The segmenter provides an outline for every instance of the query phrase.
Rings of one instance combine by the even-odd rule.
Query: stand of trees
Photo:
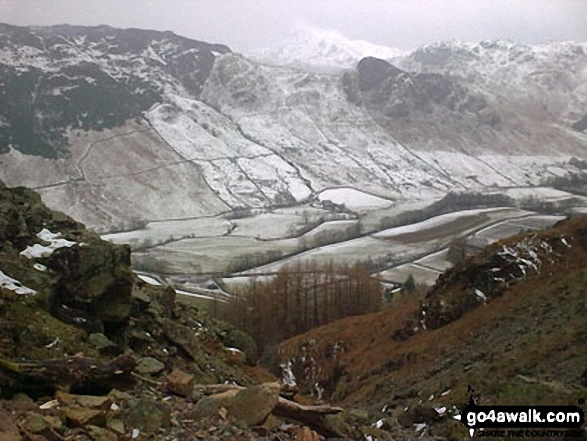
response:
[[[371,275],[363,265],[358,263],[352,266],[336,266],[332,263],[320,265],[315,262],[307,262],[291,266],[282,267],[276,276],[268,281],[254,280],[243,293],[234,295],[228,304],[219,306],[220,317],[251,335],[255,340],[261,351],[286,339],[305,332],[318,326],[349,316],[378,311],[381,307],[382,287],[379,281]]]

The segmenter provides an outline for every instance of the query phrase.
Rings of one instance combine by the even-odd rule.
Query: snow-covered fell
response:
[[[353,68],[362,58],[370,56],[383,59],[393,59],[397,57],[407,55],[405,51],[395,48],[379,45],[363,40],[354,40],[335,30],[325,30],[306,26],[299,29],[292,38],[268,47],[249,51],[244,54],[248,57],[265,64],[298,68],[315,72],[330,73],[335,73],[345,69]]]
[[[461,78],[467,82],[492,93],[507,97],[513,98],[540,117],[560,119],[569,122],[576,122],[587,113],[587,43],[563,42],[554,42],[534,45],[515,43],[511,41],[496,40],[477,43],[454,41],[442,42],[422,47],[411,54],[394,60],[394,64],[409,71],[443,74]]]
[[[325,189],[346,188],[342,202],[354,204],[356,194],[380,195],[384,205],[400,200],[438,198],[452,190],[479,191],[494,187],[537,186],[545,179],[578,171],[585,158],[587,137],[571,124],[587,115],[586,45],[566,43],[533,46],[504,43],[445,43],[425,47],[408,56],[394,49],[351,40],[335,32],[307,31],[291,44],[250,55],[256,60],[232,52],[227,47],[190,40],[167,32],[62,26],[43,28],[26,28],[0,24],[0,95],[9,89],[11,98],[0,102],[0,178],[10,184],[37,188],[46,203],[98,228],[132,229],[141,221],[164,221],[216,215],[232,209],[294,204],[310,200]],[[341,190],[321,193],[337,200]]]

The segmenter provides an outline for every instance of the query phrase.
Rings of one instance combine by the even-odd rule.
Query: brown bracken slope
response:
[[[469,384],[482,404],[575,404],[587,395],[587,216],[560,222],[552,228],[538,233],[522,234],[492,245],[479,255],[465,260],[441,276],[429,294],[404,300],[401,304],[378,313],[346,319],[314,330],[283,343],[279,349],[280,359],[293,361],[293,370],[302,388],[316,394],[323,388],[322,396],[335,402],[381,410],[387,404],[383,417],[393,415],[401,419],[406,410],[416,407],[446,407],[450,411],[467,403]]]

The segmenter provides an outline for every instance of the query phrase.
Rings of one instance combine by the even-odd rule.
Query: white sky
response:
[[[106,24],[118,27],[135,27],[174,31],[182,35],[210,42],[224,43],[237,51],[269,46],[290,36],[300,25],[337,30],[350,38],[367,40],[375,43],[403,49],[413,49],[422,45],[453,38],[469,41],[478,41],[486,39],[511,39],[515,41],[532,43],[559,40],[587,41],[587,0],[26,0],[0,0],[0,21],[20,25],[76,24],[91,25]]]

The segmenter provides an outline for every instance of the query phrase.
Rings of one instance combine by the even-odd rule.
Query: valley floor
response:
[[[180,290],[205,298],[222,300],[224,296],[253,280],[270,277],[285,265],[304,265],[310,262],[348,264],[363,262],[389,286],[401,285],[411,274],[419,284],[431,286],[442,272],[454,265],[455,247],[461,249],[463,255],[478,252],[486,245],[520,232],[548,227],[573,212],[579,213],[587,208],[587,197],[549,188],[513,188],[497,190],[493,193],[509,198],[512,206],[499,206],[471,209],[441,210],[434,208],[438,201],[408,203],[340,210],[341,205],[327,205],[323,202],[276,209],[255,209],[209,217],[152,222],[142,229],[104,235],[104,239],[116,243],[129,243],[134,250],[133,257],[136,268],[149,274],[157,275]],[[358,190],[346,191],[333,193],[338,198],[348,195],[356,205]],[[539,213],[540,203],[546,205],[550,214]]]

